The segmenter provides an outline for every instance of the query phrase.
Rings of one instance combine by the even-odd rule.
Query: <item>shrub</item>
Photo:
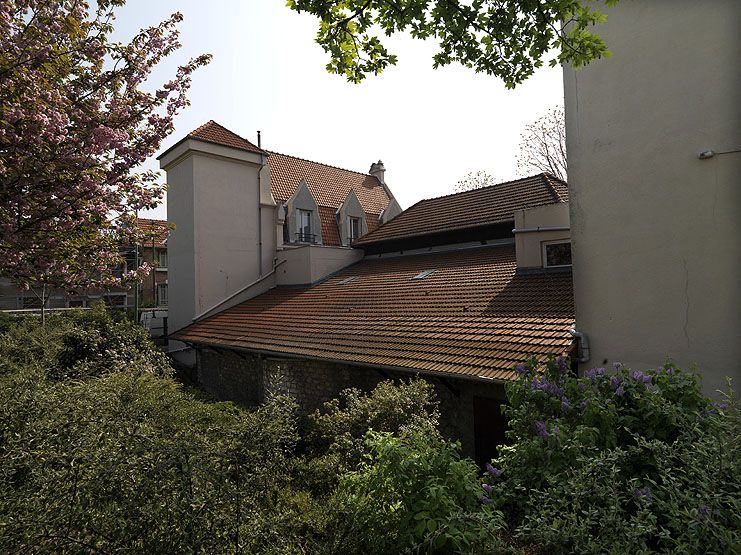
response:
[[[281,494],[289,474],[296,437],[294,406],[279,399],[257,410],[247,411],[226,403],[207,404],[197,400],[171,380],[144,374],[118,373],[87,381],[40,381],[38,370],[33,369],[0,377],[0,537],[0,551],[46,553],[91,552],[148,553],[181,552],[265,552],[277,545],[282,534],[276,516],[283,511]]]
[[[718,408],[702,395],[697,377],[670,364],[647,372],[629,370],[618,365],[613,372],[592,368],[581,379],[567,374],[567,360],[559,359],[540,369],[533,363],[519,366],[520,378],[507,386],[511,445],[503,447],[487,482],[495,505],[506,512],[519,539],[536,544],[546,553],[663,553],[728,552],[731,546],[739,547],[741,452],[737,439],[740,430],[738,409],[733,397]]]
[[[345,516],[344,528],[339,536],[336,552],[357,553],[401,553],[413,551],[447,553],[502,553],[505,547],[497,535],[504,520],[501,513],[481,503],[478,470],[472,461],[460,458],[458,444],[451,444],[438,437],[430,437],[417,429],[397,436],[387,433],[369,432],[366,436],[368,453],[357,470],[344,475],[336,499]]]
[[[30,365],[44,368],[48,377],[56,379],[77,379],[93,377],[117,372],[146,373],[157,375],[169,375],[172,371],[165,355],[152,344],[145,329],[125,318],[117,319],[99,303],[93,309],[86,311],[73,311],[63,314],[53,314],[48,317],[46,325],[42,326],[39,319],[31,317],[20,319],[0,336],[0,373],[7,372]]]
[[[355,389],[344,390],[337,399],[331,400],[309,417],[306,432],[306,446],[309,463],[306,467],[306,478],[316,491],[329,492],[337,486],[337,477],[341,472],[354,469],[367,451],[366,433],[370,430],[381,432],[401,433],[411,430],[419,430],[432,437],[437,437],[438,414],[433,385],[421,379],[415,379],[405,382],[382,381],[369,395]]]

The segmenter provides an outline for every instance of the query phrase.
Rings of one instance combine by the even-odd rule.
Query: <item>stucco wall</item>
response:
[[[562,230],[548,230],[554,227],[569,227],[569,203],[560,203],[515,211],[515,233],[517,268],[544,267],[542,256],[542,246],[544,242],[569,239],[570,233],[568,229]]]
[[[307,413],[315,410],[347,388],[354,387],[364,391],[371,391],[382,379],[410,379],[414,373],[385,371],[381,373],[370,368],[319,361],[259,357],[248,353],[235,353],[223,350],[216,351],[201,350],[198,357],[198,377],[200,386],[218,399],[234,401],[248,406],[262,403],[272,395],[287,395],[296,399],[302,412]],[[446,384],[436,377],[426,377],[434,386],[439,403],[441,432],[451,439],[460,440],[464,454],[472,457],[474,453],[474,396],[501,400],[505,399],[504,388],[501,384],[464,380],[448,379]]]
[[[314,283],[343,268],[362,259],[363,255],[362,250],[339,247],[332,247],[308,245],[296,248],[288,248],[277,253],[277,260],[280,265],[277,268],[277,284],[282,285],[302,285]]]
[[[723,386],[726,375],[741,379],[741,164],[741,153],[720,154],[709,160],[698,160],[698,152],[710,149],[720,152],[741,149],[741,3],[735,0],[705,2],[677,1],[623,2],[609,12],[606,25],[597,27],[614,55],[578,71],[564,70],[575,296],[577,326],[590,336],[593,366],[619,361],[637,368],[657,366],[668,356],[686,368],[696,365],[703,375],[707,393]]]

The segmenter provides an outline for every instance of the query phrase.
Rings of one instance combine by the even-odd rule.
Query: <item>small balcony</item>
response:
[[[316,244],[317,242],[316,238],[316,234],[307,233],[303,232],[297,232],[295,242],[299,243],[303,243]]]

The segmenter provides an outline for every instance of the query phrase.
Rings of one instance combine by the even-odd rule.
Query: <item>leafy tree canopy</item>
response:
[[[93,285],[108,286],[118,283],[114,271],[123,262],[118,253],[120,244],[136,244],[138,231],[134,223],[136,211],[157,206],[165,191],[154,172],[137,172],[137,167],[159,149],[162,139],[173,130],[173,116],[186,104],[192,71],[208,62],[209,56],[199,56],[180,66],[172,80],[157,88],[144,86],[158,62],[179,48],[177,25],[183,17],[177,12],[161,24],[141,30],[128,44],[110,40],[116,10],[125,0],[98,0],[93,7],[83,0],[36,1],[12,0],[0,3],[0,276],[7,277],[23,287],[45,285],[68,289]]]
[[[389,37],[398,32],[409,32],[413,38],[437,40],[440,49],[433,57],[435,68],[457,62],[476,71],[494,75],[502,79],[509,89],[526,80],[541,65],[550,51],[555,50],[557,55],[549,64],[568,63],[580,68],[595,59],[609,55],[606,43],[591,29],[605,20],[605,13],[593,8],[590,0],[439,0],[288,0],[288,6],[297,12],[308,12],[319,18],[320,22],[316,40],[330,56],[327,71],[345,76],[351,82],[358,83],[370,73],[377,74],[398,61],[396,55],[388,51],[379,38],[380,32]],[[618,0],[604,0],[607,7],[616,4]]]

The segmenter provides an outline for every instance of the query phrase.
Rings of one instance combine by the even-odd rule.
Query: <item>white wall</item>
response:
[[[543,267],[544,263],[542,255],[544,241],[568,240],[570,236],[569,225],[569,203],[558,203],[515,211],[515,236],[517,268],[528,268]]]
[[[598,366],[619,361],[637,368],[657,366],[668,356],[687,369],[694,364],[703,375],[707,393],[723,386],[725,375],[734,376],[738,388],[741,371],[741,153],[722,154],[706,161],[696,157],[703,150],[723,151],[741,149],[741,2],[730,0],[699,2],[691,0],[657,0],[649,2],[622,2],[609,12],[607,23],[597,29],[614,55],[578,71],[564,69],[564,76],[574,275],[577,326],[590,336],[592,355],[589,365]]]

